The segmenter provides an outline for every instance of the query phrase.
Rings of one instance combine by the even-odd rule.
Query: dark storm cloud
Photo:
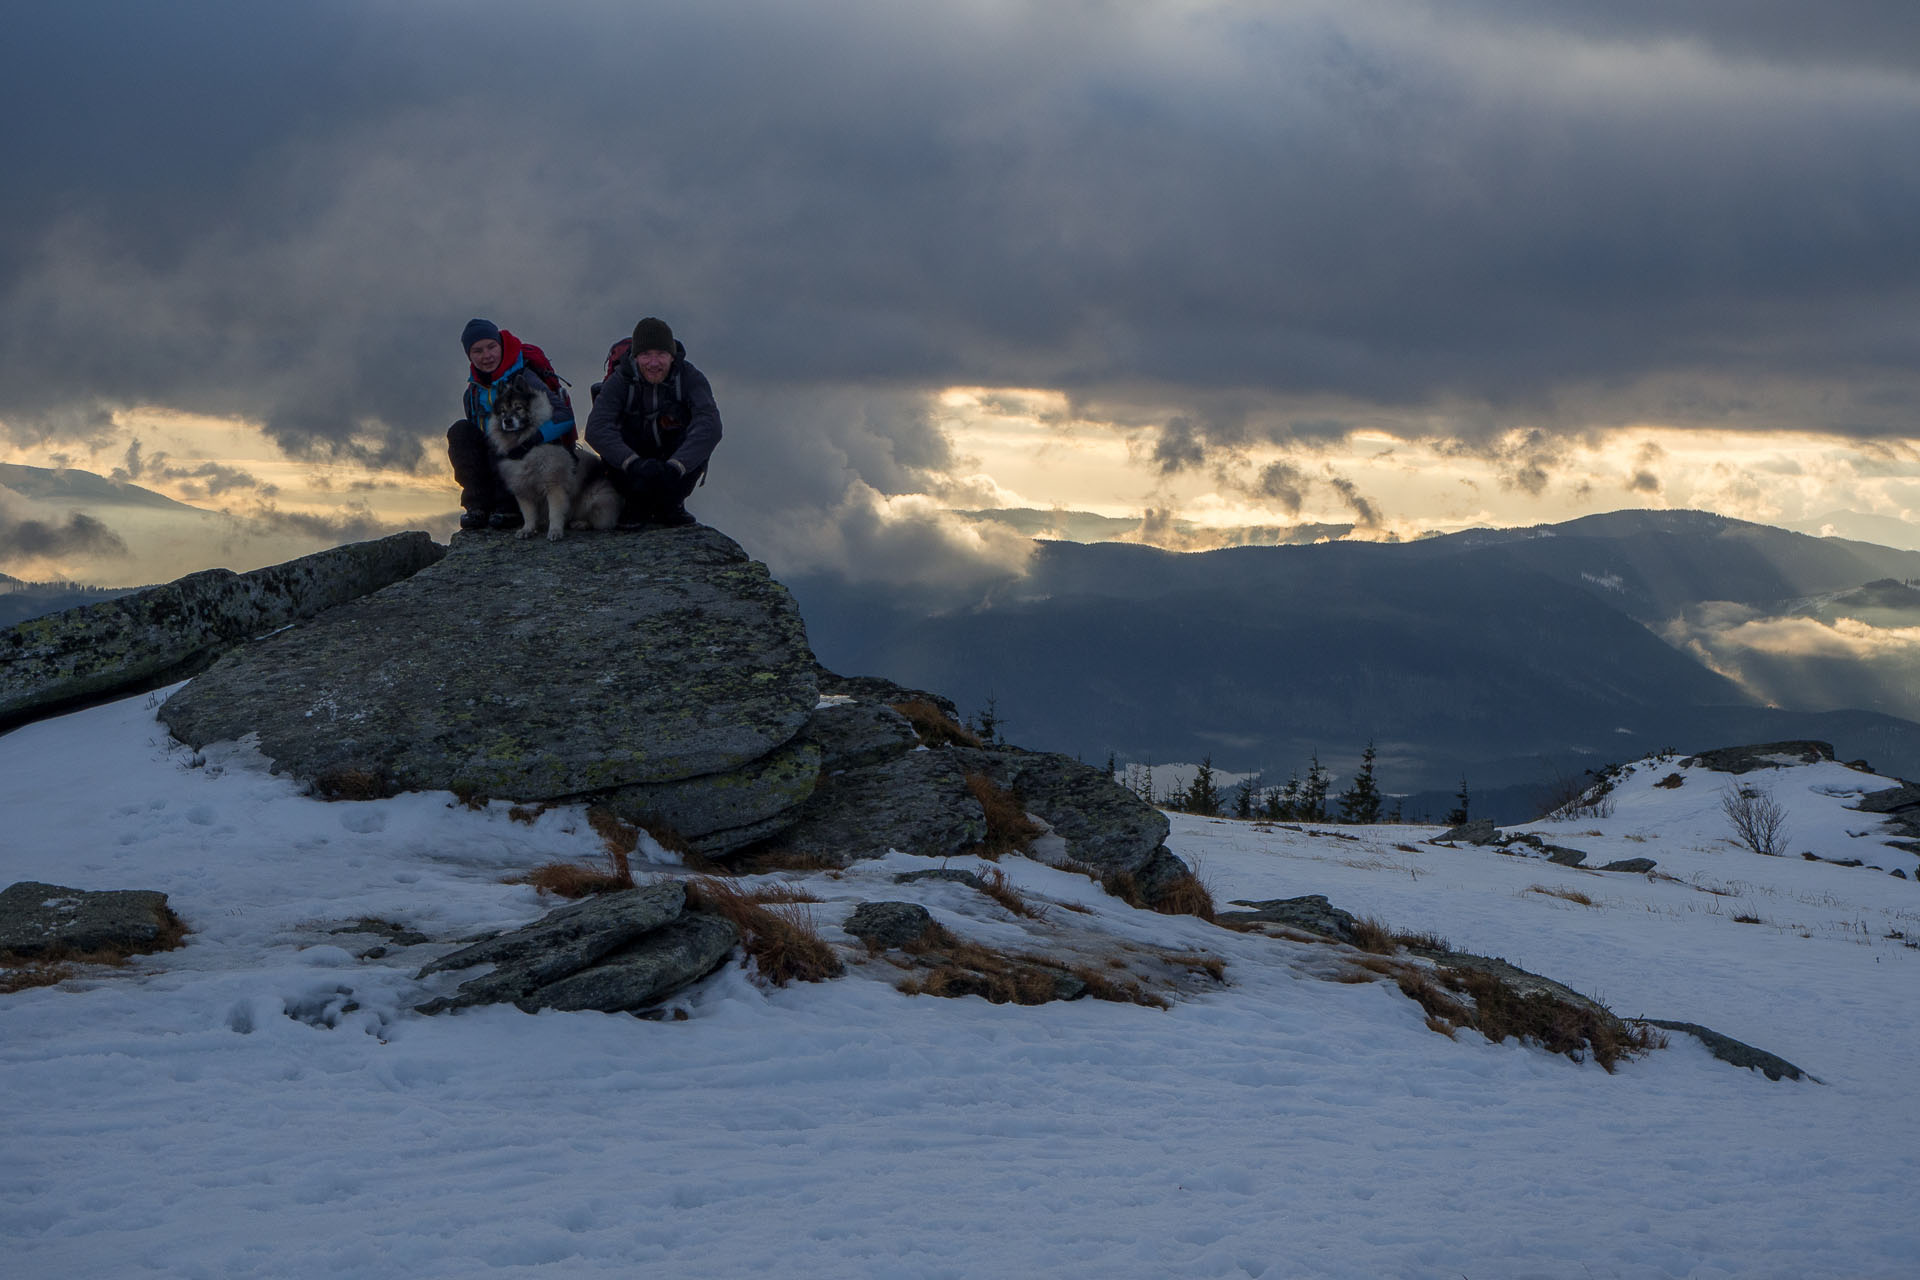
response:
[[[83,512],[71,513],[63,523],[32,518],[16,519],[0,505],[0,563],[12,564],[37,559],[79,554],[94,555],[126,555],[128,550],[123,538],[97,519]]]
[[[1262,469],[1254,489],[1258,496],[1276,503],[1290,515],[1297,515],[1302,507],[1308,480],[1299,468],[1284,462],[1274,462]]]
[[[607,344],[645,313],[665,315],[715,382],[730,428],[787,440],[821,512],[949,464],[938,434],[893,409],[855,425],[817,410],[953,384],[1048,387],[1164,422],[1154,459],[1165,470],[1197,465],[1213,448],[1309,433],[1280,406],[1299,397],[1361,406],[1466,406],[1454,432],[1487,441],[1522,423],[1554,431],[1646,419],[1906,434],[1920,387],[1920,228],[1920,10],[1885,4],[1355,0],[1173,6],[1116,0],[908,7],[885,0],[717,0],[703,5],[412,3],[343,0],[316,11],[253,3],[128,3],[14,14],[10,89],[45,117],[13,136],[0,215],[0,419],[20,442],[108,439],[107,408],[138,403],[259,419],[291,454],[435,469],[464,371],[455,336],[469,315],[486,315],[544,346],[583,396]],[[768,496],[794,481],[729,442],[713,481]],[[1545,468],[1537,459],[1512,473],[1523,489]]]
[[[1362,527],[1377,528],[1381,522],[1380,512],[1375,504],[1361,493],[1356,484],[1349,479],[1330,472],[1327,482],[1354,514]]]

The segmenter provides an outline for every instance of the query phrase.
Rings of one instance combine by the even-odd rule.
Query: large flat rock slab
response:
[[[728,772],[766,755],[799,733],[816,706],[816,669],[793,597],[731,539],[708,527],[581,534],[556,542],[497,534],[457,534],[445,559],[398,584],[230,653],[163,705],[159,714],[176,736],[194,746],[253,735],[276,768],[313,781],[355,775],[386,791],[444,789],[524,800],[563,798]]]
[[[335,548],[249,573],[208,570],[121,597],[33,619],[0,632],[0,729],[109,698],[142,692],[193,674],[233,646],[405,579],[440,558],[445,550],[420,531]]]

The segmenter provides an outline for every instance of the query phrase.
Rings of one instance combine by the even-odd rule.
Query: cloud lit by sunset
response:
[[[1849,1],[1818,23],[1784,0],[1735,7],[1409,0],[912,6],[833,0],[805,11],[758,1],[631,13],[586,0],[542,9],[555,74],[475,78],[514,9],[479,0],[452,23],[436,7],[342,2],[320,32],[276,6],[197,0],[195,22],[132,5],[108,22],[45,6],[14,23],[35,57],[16,70],[16,91],[48,114],[15,141],[0,232],[0,462],[115,477],[215,513],[203,533],[168,542],[126,514],[0,491],[0,569],[117,582],[282,556],[397,527],[449,531],[457,505],[443,442],[466,376],[456,337],[469,316],[489,316],[547,349],[582,407],[609,344],[644,314],[667,316],[715,387],[728,435],[695,508],[770,563],[886,580],[1017,570],[1019,553],[971,512],[1025,512],[1003,526],[1192,547],[1323,538],[1404,539],[1480,525],[1532,524],[1624,507],[1688,508],[1909,547],[1920,500],[1920,256],[1912,210],[1920,193],[1920,73],[1911,7]],[[681,51],[647,72],[648,130],[631,120],[640,44]]]

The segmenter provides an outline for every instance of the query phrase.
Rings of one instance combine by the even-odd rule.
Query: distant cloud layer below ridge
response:
[[[729,427],[704,510],[816,558],[891,572],[946,563],[960,576],[1018,560],[1015,547],[905,501],[914,496],[980,507],[967,448],[929,422],[925,405],[948,386],[1038,388],[1066,395],[1080,418],[1138,434],[1142,494],[1161,477],[1230,466],[1236,493],[1288,523],[1317,492],[1329,517],[1375,527],[1397,512],[1342,472],[1258,450],[1305,450],[1366,430],[1480,458],[1519,490],[1552,484],[1596,433],[1647,423],[1898,441],[1913,435],[1920,376],[1920,11],[1907,3],[1300,0],[1296,3],[968,0],[936,9],[877,0],[723,0],[697,5],[342,0],[318,10],[211,0],[159,7],[125,0],[15,15],[12,92],[46,114],[12,139],[0,219],[0,436],[18,448],[125,451],[113,413],[138,405],[255,421],[290,455],[435,475],[464,370],[455,338],[466,317],[486,314],[544,346],[583,393],[608,342],[645,313],[667,316],[719,390]],[[177,456],[168,464],[206,498],[272,499],[248,475]],[[1623,499],[1662,494],[1660,459],[1649,458],[1620,485]]]

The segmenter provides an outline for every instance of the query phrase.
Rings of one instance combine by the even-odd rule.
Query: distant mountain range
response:
[[[1792,737],[1819,737],[1889,773],[1920,775],[1920,553],[1686,511],[1624,511],[1524,529],[1477,530],[1397,544],[1339,542],[1344,526],[1302,526],[1240,531],[1248,545],[1185,555],[1125,542],[1040,541],[1027,574],[970,595],[789,574],[817,653],[830,668],[936,689],[972,712],[994,703],[1010,740],[1103,763],[1197,763],[1282,782],[1315,756],[1345,775],[1372,739],[1386,789],[1412,795],[1408,813],[1443,812],[1463,775],[1485,815],[1524,819],[1546,780],[1670,746],[1685,750]],[[206,522],[209,514],[140,487],[87,473],[0,464],[0,487],[53,506],[125,511],[125,521]],[[997,510],[959,513],[1044,538],[1090,539],[1135,530],[1139,522],[1076,512]],[[0,577],[0,625],[123,593]]]
[[[77,468],[55,469],[0,463],[0,485],[24,497],[40,500],[93,505],[132,506],[204,514],[198,509],[132,483],[114,480]]]
[[[1380,778],[1391,791],[1449,793],[1464,775],[1471,789],[1514,807],[1549,778],[1670,747],[1686,750],[1793,737],[1821,737],[1883,769],[1920,777],[1920,724],[1870,705],[1905,675],[1831,650],[1798,663],[1790,650],[1734,644],[1755,621],[1861,641],[1863,654],[1882,633],[1859,618],[1842,634],[1822,618],[1905,616],[1908,580],[1920,580],[1920,553],[1794,533],[1699,512],[1627,511],[1527,529],[1476,531],[1403,544],[1322,543],[1177,554],[1131,544],[1042,543],[1026,576],[967,603],[822,577],[790,578],[821,660],[836,670],[877,674],[944,692],[970,710],[993,702],[1012,740],[1097,761],[1199,761],[1282,781],[1314,755],[1346,772],[1370,739],[1378,745]],[[1777,696],[1823,664],[1831,668],[1799,698]],[[1728,658],[1743,655],[1762,671],[1758,681]],[[1728,615],[1721,631],[1709,625],[1715,608]]]

